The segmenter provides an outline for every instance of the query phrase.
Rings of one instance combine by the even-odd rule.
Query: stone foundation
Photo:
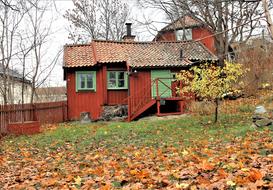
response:
[[[102,114],[100,118],[100,120],[106,121],[115,120],[123,120],[127,118],[128,114],[128,106],[126,105],[116,105],[114,106],[104,106],[103,109]]]
[[[80,122],[84,124],[89,123],[91,122],[90,113],[91,112],[81,112],[80,115]]]
[[[30,135],[35,134],[40,132],[40,122],[38,121],[27,121],[23,123],[19,122],[20,123],[12,123],[8,124],[7,129],[9,134],[22,135]]]

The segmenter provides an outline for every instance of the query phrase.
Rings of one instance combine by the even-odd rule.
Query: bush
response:
[[[250,72],[247,73],[244,79],[245,87],[244,92],[246,96],[258,95],[260,89],[272,89],[273,79],[273,61],[272,57],[273,49],[273,44],[265,41],[261,39],[253,39],[251,43],[238,45],[240,46],[236,48],[237,55],[237,59],[236,61],[244,65],[247,70],[248,68]]]

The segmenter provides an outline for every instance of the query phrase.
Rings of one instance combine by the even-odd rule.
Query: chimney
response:
[[[183,49],[180,49],[180,58],[179,56],[180,60],[183,60],[184,56],[183,53]]]
[[[132,30],[131,28],[132,24],[133,23],[127,23],[125,24],[126,26],[126,30],[127,30],[126,34],[123,38],[124,41],[127,42],[133,42],[135,38],[136,37],[131,34]]]

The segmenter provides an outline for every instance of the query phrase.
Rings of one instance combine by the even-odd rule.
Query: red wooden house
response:
[[[211,52],[215,53],[216,52],[215,45],[215,39],[213,35],[214,34],[206,24],[205,24],[200,20],[194,17],[186,15],[186,16],[180,18],[171,23],[159,31],[155,38],[154,37],[154,41],[181,41],[190,40],[199,41],[208,48]]]
[[[79,119],[81,112],[90,112],[91,118],[95,120],[100,118],[106,108],[110,106],[123,105],[128,106],[128,120],[130,121],[146,113],[156,113],[159,115],[183,113],[183,99],[177,95],[175,86],[174,75],[182,69],[188,68],[192,65],[201,63],[204,61],[213,61],[218,59],[203,44],[191,41],[185,42],[134,42],[131,35],[127,33],[127,37],[125,41],[105,41],[95,40],[88,44],[82,45],[66,45],[64,49],[64,71],[67,84],[68,115],[71,120]]]

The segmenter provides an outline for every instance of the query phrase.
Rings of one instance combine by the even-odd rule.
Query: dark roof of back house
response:
[[[4,75],[4,74],[8,75],[14,79],[21,81],[23,81],[24,78],[24,82],[27,83],[31,83],[30,80],[27,79],[23,77],[24,76],[17,71],[18,70],[12,70],[14,69],[7,68],[5,72],[4,69],[2,65],[0,65],[0,75]]]
[[[168,31],[173,30],[181,29],[184,28],[188,28],[200,26],[204,25],[204,23],[198,19],[194,17],[186,15],[187,16],[181,17],[177,19],[173,22],[169,24],[160,30],[160,32]]]

